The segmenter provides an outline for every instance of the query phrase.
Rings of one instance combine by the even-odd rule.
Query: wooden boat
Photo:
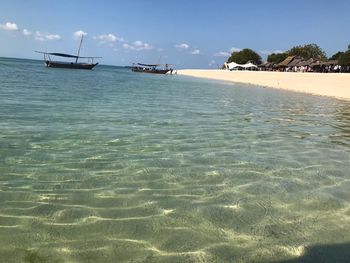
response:
[[[37,51],[35,52],[44,54],[44,62],[45,66],[55,68],[59,68],[80,69],[88,69],[90,70],[100,63],[94,63],[94,59],[97,58],[102,58],[100,57],[83,57],[78,55],[80,55],[80,51],[83,40],[83,36],[82,36],[79,47],[77,55],[73,55],[62,53],[52,53]],[[62,57],[67,58],[72,58],[76,60],[73,62],[53,61],[50,56]],[[87,63],[78,63],[79,58],[80,59],[87,59]]]
[[[131,68],[133,72],[151,73],[154,74],[165,74],[169,72],[169,70],[172,74],[173,69],[169,68],[169,64],[165,64],[163,69],[158,68],[158,67],[163,65],[159,64],[147,64],[137,63],[133,63],[132,67]]]

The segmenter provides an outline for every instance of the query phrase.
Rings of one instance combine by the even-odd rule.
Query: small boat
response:
[[[169,68],[169,64],[163,64],[165,65],[159,64],[147,64],[137,63],[133,63],[132,67],[131,68],[133,72],[151,73],[154,74],[165,74],[169,72],[172,73],[173,69]],[[165,66],[162,69],[158,68],[160,66]]]
[[[35,52],[44,54],[44,62],[45,66],[55,68],[59,68],[80,69],[88,69],[90,70],[100,63],[94,63],[94,59],[97,58],[102,58],[100,57],[83,57],[78,55],[80,55],[80,51],[83,40],[83,36],[82,36],[79,47],[77,55],[73,55],[62,53],[52,53],[37,51]],[[55,61],[51,59],[51,56],[61,57],[68,58],[72,58],[76,60],[72,62]],[[78,63],[79,58],[80,59],[87,59],[87,62],[83,63]]]

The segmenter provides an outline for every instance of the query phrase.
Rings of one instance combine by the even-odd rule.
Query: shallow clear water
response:
[[[350,103],[333,99],[241,85],[201,80],[179,76],[158,76],[133,73],[125,68],[98,66],[94,71],[47,69],[38,61],[8,59],[0,58],[0,262],[281,262],[348,262],[350,241]]]

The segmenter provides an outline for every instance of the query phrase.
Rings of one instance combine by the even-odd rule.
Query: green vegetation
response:
[[[244,49],[238,52],[233,52],[229,58],[228,57],[227,63],[235,62],[239,64],[244,64],[250,62],[257,64],[261,64],[261,58],[259,54],[252,50],[247,48]]]
[[[332,59],[338,60],[339,65],[346,66],[350,66],[350,45],[348,45],[348,50],[344,52],[339,51],[330,58],[330,60],[334,60]]]
[[[288,57],[288,53],[284,52],[285,53],[274,53],[270,54],[267,58],[267,61],[270,62],[279,63],[286,59]]]
[[[330,56],[329,60],[338,60],[339,65],[346,66],[350,66],[350,45],[348,45],[348,50],[343,52],[344,51],[340,51],[336,53],[331,57]]]
[[[275,54],[275,53],[272,54],[268,56],[267,61],[270,62],[280,63],[281,62],[289,56],[299,56],[306,60],[312,58],[316,60],[322,60],[322,61],[326,60],[326,55],[325,53],[318,45],[314,44],[306,44],[308,45],[300,46],[302,45],[292,47],[289,51],[282,53]]]
[[[319,60],[323,61],[327,59],[325,52],[317,45],[315,44],[306,44],[308,45],[300,46],[296,46],[290,49],[287,53],[291,56],[299,56],[307,60],[311,58],[316,59],[314,60]]]
[[[331,57],[330,56],[329,60],[339,60],[339,58],[345,53],[340,51],[336,53]]]
[[[280,63],[284,60],[289,56],[299,56],[306,60],[311,58],[315,60],[327,61],[326,53],[316,44],[307,44],[305,45],[300,45],[292,47],[291,49],[283,53],[273,53],[268,56],[267,59],[268,62]],[[261,64],[261,59],[260,55],[251,49],[246,48],[238,52],[233,52],[229,58],[226,63],[235,62],[239,64],[244,64],[250,62],[257,64]],[[338,60],[340,66],[341,65],[350,66],[350,45],[348,45],[348,51],[340,51],[331,56],[328,60]]]
[[[350,49],[348,50],[342,54],[340,56],[338,59],[339,64],[342,65],[350,66]]]

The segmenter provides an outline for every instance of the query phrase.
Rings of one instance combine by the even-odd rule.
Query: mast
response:
[[[81,47],[83,40],[83,36],[84,36],[82,33],[80,44],[78,49],[77,56],[75,63],[76,64],[77,64],[80,52]]]
[[[163,55],[160,55],[158,61],[158,65],[160,65],[161,60],[162,56]]]

